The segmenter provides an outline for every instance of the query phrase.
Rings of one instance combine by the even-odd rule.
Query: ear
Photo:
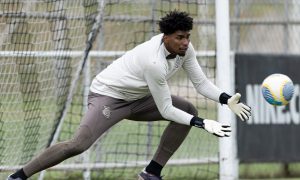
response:
[[[169,37],[167,37],[169,36],[164,34],[163,37],[163,42],[167,42]]]

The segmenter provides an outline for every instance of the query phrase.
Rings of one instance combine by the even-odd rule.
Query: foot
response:
[[[20,178],[12,178],[11,175],[9,175],[6,180],[23,180]]]
[[[138,175],[138,180],[162,180],[162,177],[159,177],[152,174],[148,173],[144,170]]]

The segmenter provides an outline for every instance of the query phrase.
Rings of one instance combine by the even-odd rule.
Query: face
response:
[[[176,54],[180,56],[184,56],[188,48],[188,45],[190,41],[190,32],[188,31],[177,31],[172,34],[166,35],[163,36],[163,41],[167,50],[172,54]]]

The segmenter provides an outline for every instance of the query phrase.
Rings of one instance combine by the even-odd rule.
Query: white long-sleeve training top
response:
[[[187,113],[173,106],[171,98],[170,90],[168,86],[167,80],[171,78],[180,68],[183,68],[192,82],[198,93],[219,103],[219,97],[222,91],[207,79],[197,61],[195,51],[191,43],[190,42],[185,56],[177,56],[173,59],[166,59],[166,56],[170,54],[166,49],[162,40],[163,34],[160,34],[153,37],[149,40],[135,47],[116,60],[96,76],[92,82],[90,89],[92,92],[128,101],[136,100],[145,97],[151,93],[157,106],[159,111],[164,118],[183,124],[189,125],[193,115]]]

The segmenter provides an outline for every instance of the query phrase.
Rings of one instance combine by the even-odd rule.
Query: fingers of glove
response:
[[[229,137],[230,136],[230,132],[225,132],[219,131],[221,132],[216,132],[212,134],[218,137]]]
[[[205,124],[204,128],[210,133],[214,134],[215,136],[222,137],[229,137],[230,135],[231,130],[231,126],[226,124],[222,124],[216,121],[210,120],[204,120]]]
[[[251,107],[248,106],[242,103],[240,103],[242,106],[242,108],[250,112],[251,111]]]
[[[230,135],[230,132],[224,132],[224,136],[227,137],[231,136]]]
[[[230,125],[223,125],[222,124],[221,131],[226,132],[231,132],[231,128]]]
[[[215,133],[212,134],[218,137],[224,137],[224,134],[223,136],[219,134]]]
[[[237,114],[242,121],[245,121],[243,117],[242,118],[241,114]]]
[[[216,131],[213,133],[213,134],[219,137],[224,137],[225,136],[225,132],[224,132],[220,130]]]
[[[251,112],[244,109],[242,109],[242,112],[248,116],[249,118],[251,116]]]
[[[241,113],[240,113],[243,118],[243,119],[248,120],[249,119],[249,115],[242,111]]]

